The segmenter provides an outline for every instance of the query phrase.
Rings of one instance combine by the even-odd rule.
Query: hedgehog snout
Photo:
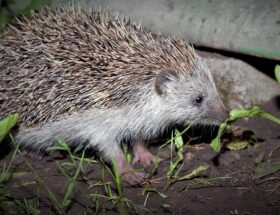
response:
[[[209,111],[207,113],[209,118],[211,118],[213,120],[214,124],[219,124],[223,122],[227,119],[229,115],[229,112],[223,105],[219,107],[215,107],[209,108]]]

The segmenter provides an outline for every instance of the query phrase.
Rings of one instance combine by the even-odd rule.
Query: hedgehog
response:
[[[72,6],[52,8],[46,7],[27,16],[18,17],[13,24],[5,27],[4,34],[0,41],[0,118],[12,113],[20,113],[19,128],[14,141],[25,148],[31,148],[38,153],[55,144],[57,140],[63,139],[70,146],[80,145],[97,148],[107,162],[116,161],[116,165],[124,180],[130,184],[136,184],[142,182],[145,178],[145,172],[133,172],[133,165],[137,163],[146,169],[156,157],[144,146],[146,141],[157,137],[167,129],[177,124],[186,125],[190,124],[215,125],[223,121],[227,116],[227,112],[220,98],[211,74],[208,68],[194,50],[193,46],[179,39],[148,31],[124,16],[117,13],[103,11],[85,10]],[[133,155],[132,163],[127,162],[121,147],[122,142],[129,142]]]

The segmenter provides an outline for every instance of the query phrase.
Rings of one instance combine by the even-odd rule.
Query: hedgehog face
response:
[[[165,108],[165,112],[168,113],[171,120],[177,123],[182,123],[186,124],[190,123],[199,124],[218,124],[225,120],[227,116],[227,113],[221,101],[211,75],[208,71],[196,72],[191,74],[180,73],[168,70],[164,70],[157,75],[155,83],[155,90],[160,97],[164,100]]]

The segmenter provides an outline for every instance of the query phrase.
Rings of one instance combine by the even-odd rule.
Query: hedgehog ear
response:
[[[163,70],[156,75],[155,84],[155,91],[159,94],[157,95],[162,95],[166,93],[166,90],[167,84],[173,80],[174,80],[175,75],[176,76],[174,71],[172,70]]]

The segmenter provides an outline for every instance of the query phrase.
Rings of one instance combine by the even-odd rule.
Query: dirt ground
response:
[[[159,153],[161,157],[165,158],[159,165],[157,172],[144,185],[137,187],[125,186],[123,196],[129,199],[134,204],[145,207],[148,211],[133,206],[124,213],[135,214],[234,214],[280,214],[280,171],[256,180],[257,159],[266,166],[278,161],[280,156],[280,134],[278,126],[261,118],[255,118],[247,121],[242,121],[236,124],[242,131],[243,135],[254,137],[255,143],[244,149],[235,151],[225,150],[218,156],[211,149],[209,144],[210,136],[214,136],[213,131],[202,131],[205,137],[196,141],[192,144],[186,144],[184,148],[184,165],[179,174],[183,176],[200,165],[209,165],[208,169],[197,177],[185,181],[177,182],[165,189],[167,180],[166,176],[169,168],[170,156],[170,147],[163,148]],[[30,163],[33,169],[39,177],[55,194],[60,202],[63,198],[69,181],[58,168],[59,164],[69,161],[69,157],[59,153],[54,153],[41,159],[34,159],[18,154],[12,165],[12,169],[15,175],[3,185],[1,192],[10,198],[1,198],[0,209],[0,214],[24,214],[24,208],[18,203],[24,199],[35,200],[41,203],[35,207],[43,214],[51,214],[55,213],[51,206],[50,196],[45,187],[36,183],[35,177],[26,161]],[[83,172],[78,178],[71,196],[71,202],[66,214],[80,214],[84,213],[93,214],[96,209],[93,198],[94,194],[100,194],[99,214],[119,214],[120,210],[108,199],[101,197],[106,195],[103,186],[97,183],[102,177],[102,169],[100,164],[89,164],[84,166]],[[276,101],[271,101],[262,107],[267,111],[279,117],[279,107]],[[5,163],[11,159],[12,151],[0,159],[1,170]],[[153,153],[157,153],[158,145],[149,147]],[[107,174],[104,179],[108,182],[112,182],[112,178]],[[188,134],[196,136],[197,131],[193,131]],[[111,189],[114,193],[114,185]]]

